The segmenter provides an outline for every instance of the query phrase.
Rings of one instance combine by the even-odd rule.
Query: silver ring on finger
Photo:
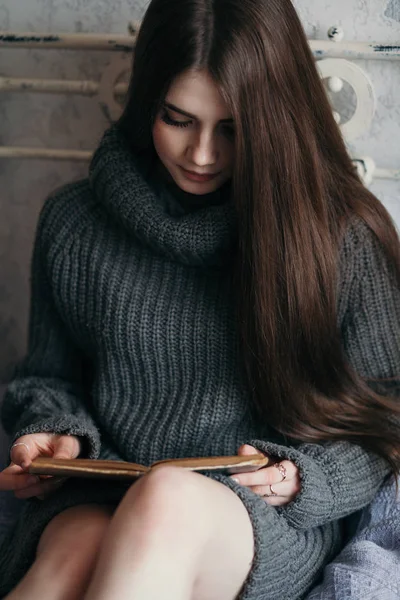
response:
[[[13,449],[14,448],[18,446],[25,446],[29,453],[30,452],[30,448],[29,448],[28,444],[21,442],[17,442],[13,444],[10,449],[9,452],[10,457],[11,457],[11,453]]]
[[[14,447],[21,446],[25,446],[29,452],[30,450],[30,449],[28,445],[28,444],[21,442],[17,442],[12,445],[10,450],[14,448]]]
[[[281,482],[282,482],[286,479],[287,475],[287,471],[285,467],[280,463],[273,464],[278,470],[282,477]]]
[[[278,494],[273,490],[272,485],[269,485],[270,493],[263,494],[262,497],[271,497],[278,496]]]

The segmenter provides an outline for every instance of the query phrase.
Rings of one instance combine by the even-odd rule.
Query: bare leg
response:
[[[27,574],[13,591],[7,596],[7,600],[80,600],[83,596],[94,568],[100,545],[111,518],[111,509],[105,506],[93,505],[81,505],[67,510],[55,517],[49,524],[44,531],[38,546],[37,557]]]
[[[253,531],[247,511],[237,496],[227,487],[203,476],[173,467],[161,467],[148,474],[132,486],[120,504],[109,527],[102,546],[102,551],[85,600],[112,600],[118,598],[142,600],[233,600],[239,592],[250,570],[254,549]]]

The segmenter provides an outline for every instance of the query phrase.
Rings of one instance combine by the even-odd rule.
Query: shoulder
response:
[[[51,193],[45,201],[40,213],[37,228],[37,232],[36,237],[39,244],[47,249],[55,244],[58,246],[65,244],[71,236],[75,236],[80,229],[87,221],[89,215],[93,210],[95,206],[95,201],[87,178],[78,181],[64,185]]]
[[[347,225],[342,238],[341,249],[341,256],[344,258],[354,258],[366,251],[370,251],[378,242],[378,241],[374,233],[362,219],[358,217],[354,217]]]
[[[337,306],[339,323],[341,323],[346,313],[350,310],[366,310],[366,305],[371,306],[376,304],[380,306],[388,302],[397,306],[396,311],[400,306],[400,291],[398,274],[390,261],[382,243],[369,226],[361,219],[357,217],[350,222],[345,230],[340,248],[340,254],[338,280],[337,295],[338,302]]]
[[[344,277],[356,277],[357,279],[381,269],[388,270],[388,261],[385,250],[383,245],[373,230],[359,217],[354,217],[348,224],[344,233],[340,247],[340,266],[341,280]]]

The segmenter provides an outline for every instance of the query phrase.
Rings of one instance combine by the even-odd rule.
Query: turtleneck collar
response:
[[[138,238],[143,243],[174,260],[195,266],[219,266],[224,264],[232,254],[235,235],[235,223],[233,207],[229,201],[218,205],[212,205],[187,213],[171,195],[161,181],[149,179],[149,163],[139,159],[133,154],[121,132],[114,125],[105,133],[101,142],[93,157],[89,171],[89,181],[97,200],[121,223],[123,227]]]

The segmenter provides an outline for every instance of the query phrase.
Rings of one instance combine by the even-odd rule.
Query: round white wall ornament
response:
[[[334,111],[333,114],[334,118],[336,122],[336,123],[340,124],[341,120],[341,116],[338,112]]]
[[[340,42],[343,40],[344,36],[344,30],[339,26],[333,26],[329,28],[328,33],[328,38],[332,41],[336,42]]]
[[[333,78],[339,78],[347,82],[353,89],[357,99],[357,104],[355,112],[351,119],[340,126],[345,140],[352,140],[363,134],[371,125],[376,109],[376,100],[373,86],[368,76],[363,69],[354,63],[344,59],[328,58],[316,62],[321,78],[330,80]]]
[[[343,88],[343,80],[336,76],[328,79],[328,84],[329,88],[332,92],[336,93],[340,92]]]
[[[376,165],[374,161],[371,157],[365,156],[357,158],[353,158],[353,163],[356,169],[359,176],[362,180],[365,185],[367,186],[371,184],[373,180],[374,174],[376,170]]]

